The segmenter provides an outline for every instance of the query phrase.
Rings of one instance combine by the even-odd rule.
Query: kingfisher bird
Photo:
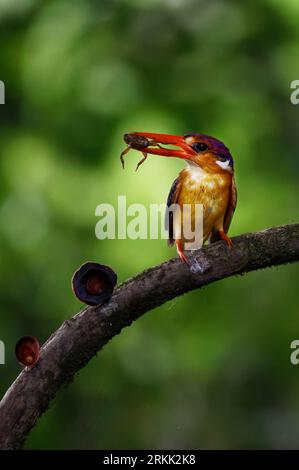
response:
[[[234,175],[234,162],[230,151],[220,140],[204,134],[190,133],[183,136],[142,132],[134,132],[123,136],[128,146],[121,156],[122,164],[124,155],[132,148],[139,150],[143,153],[144,157],[137,167],[146,159],[147,154],[151,154],[169,157],[177,157],[186,160],[187,167],[181,171],[171,186],[167,201],[167,208],[176,203],[180,208],[189,203],[191,209],[191,221],[194,227],[195,204],[202,204],[203,213],[203,227],[201,245],[207,240],[211,243],[223,239],[230,248],[233,244],[227,234],[237,203],[237,193]],[[181,213],[168,211],[167,216],[169,239],[169,245],[176,244],[177,252],[182,261],[189,264],[188,260],[184,252],[184,248],[187,241],[184,237],[184,231],[182,225]],[[165,148],[164,145],[171,145],[177,148]]]

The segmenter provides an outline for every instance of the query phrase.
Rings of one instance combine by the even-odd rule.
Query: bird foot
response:
[[[187,263],[185,264],[189,265],[189,262],[183,250],[181,241],[177,240],[176,241],[177,252],[182,262]]]
[[[176,242],[177,252],[182,262],[184,262],[189,268],[191,273],[194,274],[202,274],[209,270],[211,266],[209,262],[205,257],[201,257],[200,261],[196,258],[191,259],[193,258],[188,259],[185,254],[182,247],[182,243],[178,240],[176,240]]]
[[[233,246],[233,242],[232,241],[223,230],[219,230],[219,235],[222,240],[226,242],[227,246],[231,248]]]
[[[178,254],[182,262],[187,263],[185,264],[189,265],[189,262],[187,258],[183,252],[182,252],[178,253]]]

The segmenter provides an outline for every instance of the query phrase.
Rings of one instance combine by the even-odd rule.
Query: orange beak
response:
[[[197,153],[187,144],[182,136],[177,136],[166,134],[153,133],[141,132],[134,132],[129,134],[125,134],[124,138],[127,143],[130,142],[126,139],[131,137],[134,142],[134,136],[136,136],[148,141],[148,145],[143,148],[136,148],[139,146],[134,146],[134,143],[130,143],[131,147],[142,151],[147,154],[151,154],[170,157],[176,157],[185,159],[189,160],[193,160],[193,158]],[[161,145],[171,145],[179,148],[174,149],[170,149],[162,147]]]

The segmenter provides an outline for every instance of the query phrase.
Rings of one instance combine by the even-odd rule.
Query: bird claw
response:
[[[226,242],[227,245],[230,249],[233,245],[233,242],[232,241],[228,236],[223,230],[220,230],[219,233],[221,239]]]
[[[183,252],[178,252],[178,254],[180,258],[180,260],[189,266],[189,262],[186,256]]]

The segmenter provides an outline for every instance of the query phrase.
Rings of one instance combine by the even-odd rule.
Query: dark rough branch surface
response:
[[[66,320],[56,332],[52,334],[41,350],[40,361],[29,371],[23,370],[8,390],[0,403],[0,449],[19,449],[23,444],[28,434],[63,384],[68,383],[79,370],[114,336],[144,313],[179,295],[224,278],[275,265],[283,264],[299,260],[299,224],[294,224],[243,235],[233,239],[234,244],[231,250],[222,242],[217,242],[189,255],[189,259],[205,267],[204,273],[192,274],[187,266],[176,258],[148,270],[127,281],[116,289],[109,303],[96,307],[86,308],[69,320]]]

